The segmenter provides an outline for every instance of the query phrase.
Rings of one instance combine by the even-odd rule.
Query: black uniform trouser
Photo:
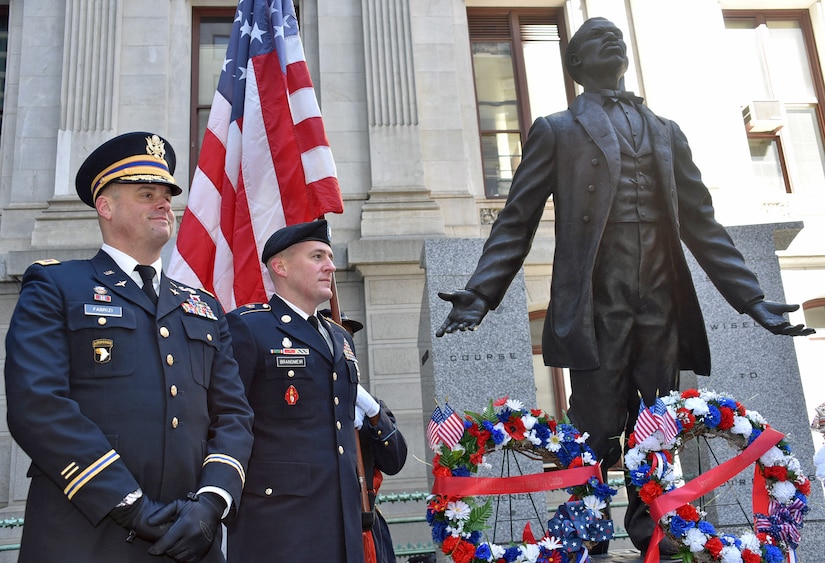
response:
[[[603,237],[593,275],[593,298],[595,331],[600,368],[590,371],[572,370],[571,378],[570,418],[580,431],[590,433],[588,443],[601,461],[604,474],[622,458],[622,433],[627,437],[634,428],[639,408],[639,395],[649,407],[658,395],[663,395],[678,387],[678,337],[676,323],[676,306],[673,294],[673,270],[670,252],[672,248],[666,226],[653,223],[608,223]],[[641,550],[646,550],[655,525],[633,486],[626,480],[629,504],[625,519],[625,527],[634,545]]]

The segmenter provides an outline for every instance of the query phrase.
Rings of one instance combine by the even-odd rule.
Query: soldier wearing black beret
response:
[[[230,562],[271,561],[309,561],[317,559],[320,548],[324,562],[363,563],[360,493],[356,470],[355,416],[359,369],[351,336],[344,328],[319,316],[317,307],[331,298],[334,267],[329,228],[325,220],[288,226],[275,232],[266,243],[261,256],[276,289],[269,303],[243,305],[227,315],[233,339],[233,349],[255,418],[255,441],[238,516],[228,527],[227,557]],[[387,435],[394,428],[388,416],[379,430]]]
[[[52,561],[104,562],[223,561],[220,520],[234,513],[240,498],[252,443],[252,416],[232,354],[228,326],[219,304],[210,294],[170,280],[162,271],[161,250],[174,233],[175,220],[170,201],[182,191],[174,179],[175,153],[167,141],[155,133],[137,132],[117,136],[94,150],[77,172],[76,187],[80,199],[96,209],[104,245],[93,259],[64,262],[42,260],[27,269],[6,339],[7,353],[5,373],[9,428],[14,438],[32,459],[31,480],[19,559],[21,563]]]

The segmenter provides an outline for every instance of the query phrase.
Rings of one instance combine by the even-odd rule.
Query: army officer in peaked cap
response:
[[[232,354],[228,326],[218,302],[206,292],[184,286],[164,276],[159,253],[174,232],[175,220],[171,207],[172,196],[182,193],[174,179],[175,156],[171,146],[157,134],[138,132],[121,135],[101,145],[85,160],[76,177],[76,189],[82,201],[96,209],[104,245],[93,259],[64,262],[43,260],[28,267],[7,335],[5,374],[9,429],[31,459],[30,482],[19,562],[65,562],[222,561],[220,520],[235,512],[243,486],[252,442],[252,416]]]
[[[326,562],[355,563],[364,561],[354,422],[359,372],[351,336],[344,328],[319,317],[317,307],[332,297],[331,283],[335,269],[328,225],[323,220],[286,227],[275,232],[264,245],[262,258],[276,289],[269,303],[245,305],[227,314],[233,341],[233,348],[255,417],[254,430],[255,441],[242,500],[236,520],[228,525],[227,560],[238,563],[322,560]]]

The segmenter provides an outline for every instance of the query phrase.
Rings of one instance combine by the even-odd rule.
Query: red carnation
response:
[[[635,435],[635,432],[632,432],[628,438],[627,441],[627,445],[628,449],[632,449],[632,448],[636,447],[637,443]]]
[[[719,407],[721,418],[717,428],[723,430],[727,430],[733,427],[734,423],[734,411],[728,407]]]
[[[810,481],[806,478],[803,477],[804,481],[800,483],[795,483],[797,490],[802,494],[806,496],[806,497],[810,495],[811,491],[811,486]]]
[[[641,499],[645,504],[649,505],[657,498],[663,494],[663,490],[661,486],[654,481],[649,481],[643,485],[639,491],[639,495]]]
[[[469,563],[474,557],[476,547],[471,543],[467,541],[461,541],[454,550],[451,555],[455,563]]]
[[[452,475],[452,473],[450,469],[439,464],[434,466],[432,472],[434,476],[439,477],[448,477]]]
[[[676,512],[678,516],[687,521],[697,522],[699,520],[700,516],[697,509],[693,506],[689,504],[686,504],[676,509]]]
[[[547,422],[549,430],[554,433],[556,432],[557,428],[557,422],[554,420],[556,419],[552,419]]]
[[[724,545],[721,540],[717,537],[712,537],[705,543],[705,547],[714,559],[719,559],[721,552],[724,547]]]
[[[476,465],[476,466],[481,464],[483,460],[483,450],[479,450],[479,451],[471,455],[469,460],[471,464]]]
[[[699,391],[695,389],[689,389],[682,392],[681,397],[685,399],[699,397],[700,395]]]
[[[576,456],[571,462],[568,467],[569,468],[583,467],[583,461],[581,456]]]
[[[753,552],[748,549],[744,549],[742,552],[743,563],[760,563],[762,560],[761,555]]]
[[[533,416],[537,418],[541,418],[544,414],[542,410],[540,409],[531,409],[530,411],[532,415]]]
[[[443,553],[448,554],[452,553],[459,543],[461,541],[459,537],[455,536],[449,535],[444,540],[442,544],[442,549]]]
[[[776,466],[770,466],[764,468],[764,476],[767,478],[776,480],[783,481],[787,480],[787,467],[778,465]]]
[[[687,431],[691,430],[694,426],[696,421],[695,417],[691,411],[683,407],[677,410],[677,417],[682,424],[684,430]]]

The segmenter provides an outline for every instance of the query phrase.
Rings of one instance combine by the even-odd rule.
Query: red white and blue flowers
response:
[[[576,563],[588,560],[584,542],[594,539],[606,539],[612,536],[612,522],[603,518],[603,511],[616,491],[592,476],[586,483],[569,487],[572,498],[550,522],[548,527],[554,527],[537,540],[527,528],[521,541],[503,545],[487,541],[484,536],[488,520],[493,515],[492,498],[462,497],[434,494],[428,498],[427,519],[431,527],[433,541],[456,563],[479,563],[483,562]],[[477,474],[479,467],[489,467],[485,456],[492,451],[509,450],[554,464],[560,469],[593,466],[597,463],[593,452],[586,443],[587,436],[569,424],[558,422],[538,409],[526,410],[521,402],[505,398],[490,403],[482,413],[465,412],[463,435],[455,445],[441,444],[433,460],[433,474],[437,477],[469,477]]]
[[[713,525],[705,519],[705,513],[691,504],[685,504],[664,514],[658,523],[667,536],[678,544],[684,561],[700,563],[782,563],[798,544],[811,486],[798,461],[792,454],[789,443],[783,438],[759,457],[757,467],[764,480],[769,502],[767,512],[755,514],[754,532],[738,536],[717,533]],[[744,450],[770,427],[762,416],[729,397],[712,391],[691,389],[680,393],[675,391],[662,398],[669,412],[677,421],[679,433],[667,442],[659,430],[637,444],[634,432],[629,438],[625,465],[632,483],[638,488],[642,501],[649,505],[679,484],[674,468],[674,456],[686,442],[697,436],[720,437],[739,450]]]

